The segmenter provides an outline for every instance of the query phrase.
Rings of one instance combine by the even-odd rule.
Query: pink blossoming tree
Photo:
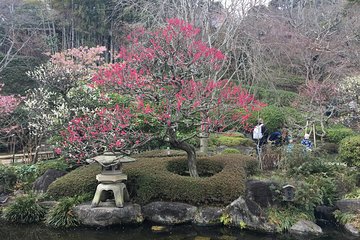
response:
[[[24,104],[24,109],[26,112],[26,127],[28,134],[26,145],[29,152],[34,151],[38,152],[45,139],[47,140],[51,137],[57,139],[56,134],[67,125],[71,118],[80,112],[87,112],[97,107],[98,105],[97,95],[86,85],[90,83],[92,76],[101,65],[105,64],[104,55],[107,48],[100,46],[95,47],[82,47],[70,49],[51,55],[48,62],[37,67],[33,71],[26,73],[38,83],[39,87],[28,91]]]
[[[0,95],[0,134],[3,136],[0,138],[5,139],[11,136],[14,132],[18,130],[18,126],[15,120],[11,117],[10,117],[17,107],[18,107],[22,100],[22,99],[23,98],[12,95]],[[4,85],[5,84],[0,84],[0,93]]]
[[[152,137],[141,131],[137,126],[136,119],[131,111],[131,109],[123,106],[115,105],[114,107],[108,108],[102,108],[82,116],[78,116],[71,120],[66,129],[61,134],[66,141],[64,141],[62,147],[68,151],[64,152],[68,160],[76,160],[76,164],[82,164],[84,160],[92,157],[98,155],[103,152],[115,152],[124,155],[131,153],[131,150],[135,149],[149,141]],[[62,153],[59,147],[55,150],[58,154]]]
[[[21,98],[16,97],[13,95],[7,95],[9,96],[4,95],[0,95],[0,118],[3,118],[7,116],[13,112],[17,107],[21,101]],[[5,84],[0,84],[0,93],[2,89],[4,85]]]
[[[298,109],[302,109],[306,113],[307,123],[305,127],[305,132],[307,132],[310,126],[310,131],[320,137],[324,137],[326,134],[325,127],[325,123],[332,117],[335,112],[335,106],[333,106],[334,102],[339,99],[339,95],[338,84],[330,81],[326,81],[320,82],[321,81],[310,80],[299,88],[299,93],[300,99],[295,103]],[[316,130],[314,125],[320,125],[321,131]],[[314,144],[316,144],[315,139],[314,140]]]
[[[220,131],[233,126],[245,126],[247,120],[253,111],[261,109],[262,104],[254,99],[245,89],[226,80],[219,80],[215,78],[226,58],[218,49],[209,47],[197,37],[200,30],[185,22],[177,19],[170,19],[167,25],[154,31],[147,31],[142,28],[128,36],[129,44],[121,48],[118,57],[118,62],[100,70],[93,78],[93,86],[100,88],[103,93],[103,100],[111,104],[110,94],[116,94],[123,99],[125,103],[121,108],[117,107],[120,112],[115,118],[112,111],[103,110],[101,117],[97,114],[90,116],[83,116],[79,119],[74,119],[65,133],[66,138],[65,144],[75,144],[79,141],[89,145],[78,150],[79,154],[101,148],[119,148],[123,150],[136,147],[154,138],[159,138],[169,142],[173,148],[187,151],[189,172],[191,176],[198,177],[195,147],[186,141],[204,132]],[[128,118],[126,124],[122,127],[117,124],[120,116]],[[100,123],[109,121],[109,125],[104,128]],[[191,130],[192,134],[182,134]],[[119,147],[116,143],[122,143]]]

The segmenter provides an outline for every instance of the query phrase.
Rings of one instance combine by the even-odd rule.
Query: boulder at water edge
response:
[[[193,222],[195,225],[202,226],[209,226],[220,225],[222,224],[220,220],[223,213],[223,209],[218,207],[199,207],[194,217]]]
[[[342,199],[335,202],[335,206],[342,212],[347,212],[354,213],[360,210],[360,199]]]
[[[349,233],[355,236],[360,236],[360,232],[359,231],[355,226],[350,223],[348,223],[344,225],[345,230]]]
[[[80,221],[84,225],[89,226],[102,227],[114,225],[129,224],[140,223],[144,220],[141,213],[141,209],[140,205],[136,204],[125,203],[123,208],[119,208],[112,206],[105,206],[93,207],[89,204],[76,206],[74,209],[74,214]]]
[[[277,231],[274,225],[268,223],[265,212],[263,211],[257,203],[249,199],[244,199],[240,197],[234,201],[229,205],[228,205],[224,211],[224,214],[227,214],[229,217],[229,225],[262,232],[267,232],[271,233]]]
[[[148,220],[154,222],[158,224],[167,225],[173,225],[178,224],[189,223],[193,221],[195,214],[197,210],[197,207],[188,204],[175,202],[153,202],[146,205],[142,208],[144,217]]]
[[[289,231],[290,233],[300,235],[321,235],[323,232],[320,226],[310,221],[306,220],[300,220],[292,226],[291,227]]]

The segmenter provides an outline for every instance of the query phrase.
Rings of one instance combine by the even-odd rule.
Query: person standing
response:
[[[291,139],[291,136],[287,127],[283,127],[281,133],[281,140],[283,145],[285,145],[289,144],[289,140]]]
[[[267,143],[268,135],[268,131],[262,119],[260,118],[259,118],[256,125],[253,130],[253,140],[255,141],[256,145],[256,153],[258,158],[259,164],[259,168],[262,169],[263,169],[263,159],[262,161],[263,155],[263,150],[262,152],[263,146]]]
[[[309,140],[310,136],[309,134],[305,134],[303,140],[301,142],[302,145],[305,146],[306,151],[312,151],[312,142]]]
[[[276,146],[277,147],[282,145],[282,133],[280,131],[276,131],[272,133],[271,133],[268,139],[268,141],[270,141],[272,145]]]
[[[256,143],[258,147],[259,148],[260,148],[265,144],[267,143],[268,135],[268,130],[265,125],[262,119],[260,117],[257,122],[257,124],[254,128],[253,133],[253,139]]]
[[[268,130],[266,126],[263,121],[263,119],[259,118],[255,127],[253,131],[253,139],[256,140],[260,140],[260,145],[263,145],[267,143],[268,134]]]

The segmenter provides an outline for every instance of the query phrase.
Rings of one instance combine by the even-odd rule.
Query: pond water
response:
[[[39,225],[13,225],[1,223],[0,226],[0,240],[118,240],[203,240],[275,240],[351,240],[360,239],[345,235],[337,231],[327,230],[324,236],[310,238],[308,237],[298,238],[288,235],[274,235],[258,234],[237,230],[239,229],[222,228],[196,227],[189,225],[178,226],[169,228],[168,231],[160,233],[155,233],[151,231],[151,225],[117,227],[97,229],[89,229],[85,228],[64,230],[53,229]]]

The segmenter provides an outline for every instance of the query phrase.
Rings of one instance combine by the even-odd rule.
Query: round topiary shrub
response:
[[[237,149],[233,148],[227,148],[225,149],[220,153],[225,154],[238,154],[241,152]]]
[[[360,135],[355,135],[357,136],[351,136],[344,139],[340,142],[339,151],[339,158],[350,166],[353,166],[360,167]]]
[[[264,124],[267,126],[269,133],[274,132],[281,129],[286,121],[286,117],[284,112],[282,108],[276,106],[270,105],[268,106],[263,108],[259,113],[258,117],[262,118],[264,120]],[[256,125],[256,119],[257,118],[253,117],[250,122],[253,124],[251,125]]]
[[[133,157],[137,159],[138,158],[150,158],[167,157],[173,157],[182,156],[186,156],[186,152],[184,151],[169,149],[156,149],[158,150],[145,151],[134,155]]]
[[[148,203],[152,201],[175,201],[184,202],[192,204],[200,204],[223,205],[230,203],[244,193],[246,178],[248,171],[253,171],[257,161],[252,157],[236,154],[229,155],[220,155],[212,157],[202,157],[198,159],[198,170],[200,174],[208,177],[194,178],[187,176],[187,162],[186,157],[178,157],[172,158],[168,157],[156,158],[137,158],[137,161],[130,163],[124,165],[124,172],[128,177],[126,185],[131,197],[132,201],[142,204]],[[47,194],[55,198],[68,197],[86,193],[94,194],[97,184],[95,177],[100,172],[100,168],[98,164],[93,164],[81,167],[58,179],[50,185]]]
[[[197,163],[198,173],[200,177],[208,177],[212,176],[217,173],[218,173],[223,170],[224,164],[219,162],[212,161],[204,159],[204,160],[200,161]],[[167,166],[167,170],[176,174],[183,176],[189,176],[188,166],[188,162],[184,159],[181,159],[177,160],[169,161]]]
[[[95,192],[97,185],[96,175],[101,172],[101,168],[99,164],[92,164],[80,167],[65,175],[59,178],[49,185],[47,193],[51,198],[58,199],[64,197],[72,197],[78,195],[88,194],[92,194]]]
[[[250,139],[245,137],[243,134],[239,133],[224,133],[220,134],[211,134],[209,140],[209,146],[218,146],[222,145],[229,146],[237,146],[242,145],[249,146],[253,144],[253,141]]]
[[[143,204],[153,201],[177,201],[197,205],[203,204],[218,205],[223,205],[228,204],[244,193],[247,165],[255,160],[248,156],[232,154],[233,155],[219,155],[211,157],[203,157],[198,159],[198,165],[200,174],[205,169],[212,169],[214,175],[207,177],[194,178],[187,176],[183,176],[187,170],[187,161],[184,157],[172,158],[141,159],[131,164],[125,165],[125,172],[128,176],[127,186],[130,194],[133,200],[138,203]]]
[[[347,137],[355,135],[354,131],[352,129],[342,126],[335,126],[326,130],[327,132],[326,139],[330,142],[334,143],[338,143],[343,139]]]

